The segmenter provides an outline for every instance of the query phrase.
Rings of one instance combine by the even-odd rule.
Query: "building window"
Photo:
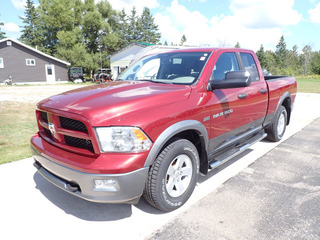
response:
[[[35,59],[26,59],[26,65],[29,66],[35,66]]]
[[[7,46],[12,46],[12,42],[11,41],[7,41]]]
[[[3,58],[0,58],[0,68],[4,68],[4,65]]]

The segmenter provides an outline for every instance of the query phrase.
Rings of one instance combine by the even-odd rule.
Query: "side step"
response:
[[[223,152],[220,154],[215,156],[211,162],[209,163],[210,169],[211,170],[223,164],[229,160],[233,158],[251,146],[255,143],[265,138],[268,135],[264,132],[260,132],[240,145],[238,145],[228,150]]]

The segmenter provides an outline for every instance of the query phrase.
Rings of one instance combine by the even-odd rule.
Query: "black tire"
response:
[[[285,132],[287,123],[287,112],[285,107],[284,106],[280,106],[277,112],[274,120],[271,124],[266,130],[267,135],[267,139],[271,141],[276,142],[281,140]]]
[[[182,206],[190,197],[195,187],[199,173],[199,156],[196,147],[189,141],[185,139],[176,139],[176,140],[167,145],[157,157],[149,172],[144,192],[144,197],[151,205],[160,210],[166,212],[172,211]]]

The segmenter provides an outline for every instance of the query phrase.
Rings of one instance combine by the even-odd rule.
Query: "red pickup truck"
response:
[[[211,169],[218,167],[256,142],[264,138],[274,141],[280,141],[289,122],[296,94],[297,86],[294,77],[264,76],[254,51],[231,48],[198,48],[196,49],[183,49],[146,56],[133,64],[114,82],[77,89],[44,99],[37,105],[36,114],[39,131],[31,139],[31,146],[34,152],[35,166],[44,177],[57,186],[74,195],[93,202],[116,203],[137,203],[142,194],[152,206],[164,211],[171,211],[178,208],[186,202],[194,190],[199,173],[205,174]]]

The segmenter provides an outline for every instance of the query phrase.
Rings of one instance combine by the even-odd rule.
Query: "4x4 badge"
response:
[[[56,131],[55,127],[53,123],[49,123],[49,129],[52,135],[55,135]]]

